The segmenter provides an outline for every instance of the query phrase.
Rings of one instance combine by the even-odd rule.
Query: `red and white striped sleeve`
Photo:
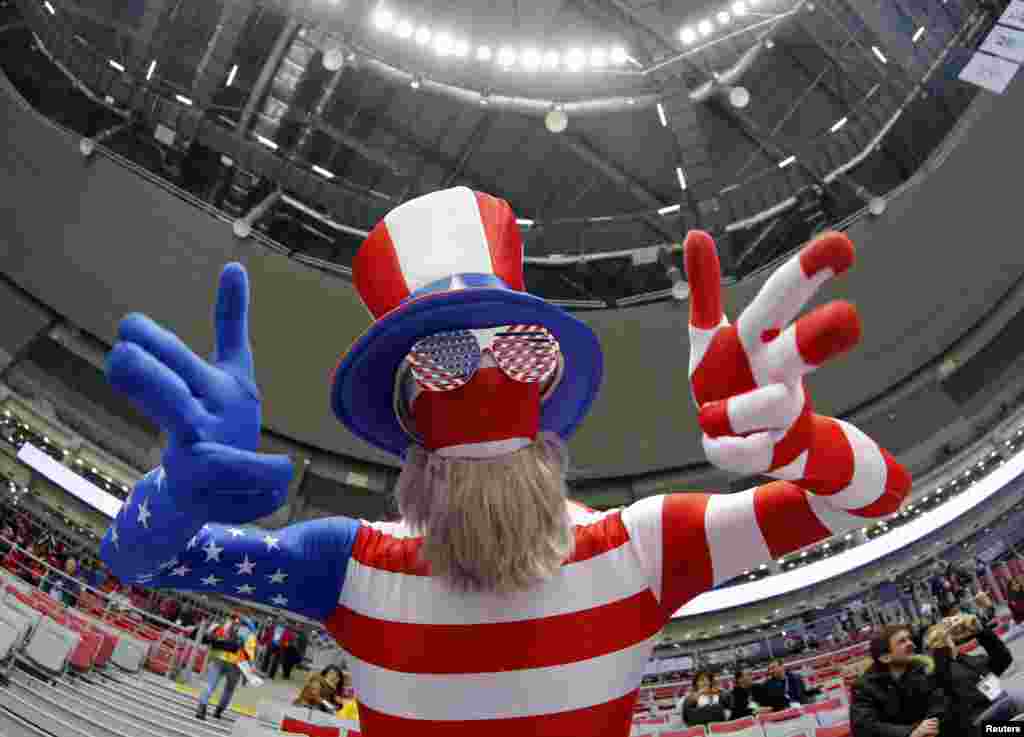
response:
[[[625,509],[621,515],[635,552],[666,617],[695,597],[751,568],[827,538],[861,526],[864,520],[857,510],[843,510],[833,505],[829,498],[810,493],[794,483],[777,481],[744,492],[729,494],[679,493],[646,498]]]
[[[856,427],[844,421],[811,413],[806,420],[811,423],[810,433],[811,441],[807,448],[788,464],[768,472],[771,477],[791,481],[820,496],[832,507],[866,518],[886,516],[897,511],[912,487],[912,478],[903,466],[889,453]]]

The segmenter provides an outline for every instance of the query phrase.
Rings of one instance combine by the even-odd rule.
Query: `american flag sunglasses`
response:
[[[431,391],[449,391],[460,388],[469,382],[480,366],[484,353],[489,352],[500,370],[512,380],[523,383],[544,383],[554,376],[558,368],[560,352],[558,342],[546,328],[536,325],[511,325],[492,329],[448,331],[425,337],[416,342],[408,355],[407,360],[414,379],[421,388]]]

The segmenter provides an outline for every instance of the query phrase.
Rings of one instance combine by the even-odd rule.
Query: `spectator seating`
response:
[[[830,698],[830,699],[812,704],[807,705],[803,707],[803,713],[814,718],[819,726],[831,726],[848,720],[849,716],[849,712],[843,701],[838,698]]]
[[[794,708],[760,715],[758,719],[764,732],[764,737],[801,737],[812,733],[819,726],[813,715],[807,715],[802,708]]]
[[[727,734],[733,737],[763,737],[764,733],[760,724],[754,718],[745,718],[726,722],[716,723],[708,725],[708,735],[722,735]]]

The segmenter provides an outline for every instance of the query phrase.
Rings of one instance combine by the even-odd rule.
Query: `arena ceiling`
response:
[[[679,276],[662,246],[675,244],[694,226],[717,234],[729,278],[749,273],[792,249],[816,230],[837,223],[908,178],[957,119],[974,92],[944,73],[975,20],[975,0],[887,2],[900,33],[859,0],[671,0],[349,1],[221,0],[199,3],[171,0],[16,0],[6,11],[14,19],[16,9],[50,55],[95,95],[49,100],[54,108],[84,107],[78,118],[89,136],[118,121],[95,109],[97,100],[133,114],[136,123],[105,141],[231,213],[242,215],[276,188],[285,192],[256,226],[292,251],[346,270],[365,231],[391,208],[412,196],[461,183],[506,198],[522,220],[530,290],[575,308],[615,307],[668,296]],[[557,134],[546,126],[548,114],[566,115],[567,129]],[[167,130],[155,163],[151,151],[158,125]],[[24,62],[31,68],[33,51],[10,44]]]

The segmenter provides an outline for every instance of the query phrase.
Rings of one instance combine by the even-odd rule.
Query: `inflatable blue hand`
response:
[[[131,314],[120,323],[119,340],[107,358],[107,377],[114,387],[128,396],[168,434],[169,442],[163,457],[164,488],[176,510],[188,517],[227,524],[245,524],[272,513],[285,501],[293,467],[288,456],[257,454],[261,426],[259,393],[254,380],[253,358],[248,336],[248,277],[241,264],[228,264],[221,275],[216,308],[216,354],[211,363],[203,360],[176,336],[142,314]]]

